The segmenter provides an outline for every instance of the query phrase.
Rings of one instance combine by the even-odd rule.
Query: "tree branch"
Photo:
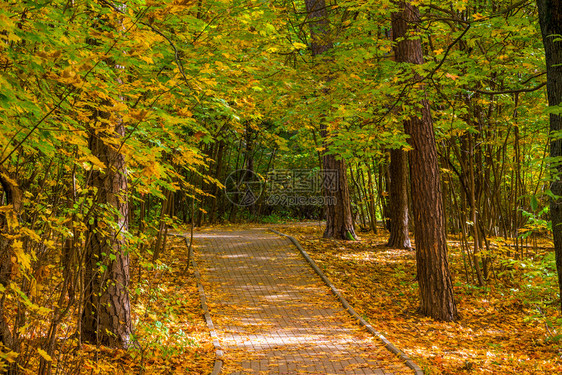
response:
[[[174,50],[174,53],[175,61],[182,76],[188,87],[193,90],[193,88],[190,83],[189,80],[184,71],[183,65],[180,60],[178,50],[174,43],[164,34],[153,26],[149,24],[144,22],[139,23],[143,25],[149,27],[152,31],[161,36],[171,45]]]
[[[537,91],[538,90],[546,85],[546,81],[532,88],[513,89],[509,90],[492,91],[475,89],[468,89],[466,90],[481,94],[490,95],[511,94]]]

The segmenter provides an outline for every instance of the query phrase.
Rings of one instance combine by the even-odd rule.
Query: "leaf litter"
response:
[[[356,242],[322,239],[322,228],[317,225],[286,225],[277,229],[283,232],[293,235],[360,315],[420,365],[426,374],[549,374],[562,373],[561,317],[556,308],[558,301],[551,298],[557,295],[551,275],[531,278],[531,286],[527,277],[504,273],[501,277],[489,280],[485,287],[477,287],[466,282],[459,248],[454,239],[449,243],[450,265],[454,280],[454,291],[461,319],[453,323],[438,322],[417,313],[419,298],[416,278],[415,251],[392,249],[386,248],[387,233],[376,235],[371,233],[363,234],[361,240]]]

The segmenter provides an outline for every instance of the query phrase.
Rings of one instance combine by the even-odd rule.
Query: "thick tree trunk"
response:
[[[324,238],[333,238],[349,240],[353,240],[357,239],[354,229],[351,208],[350,197],[345,164],[339,155],[329,154],[325,152],[322,157],[322,167],[325,180],[324,191],[326,220],[327,224],[324,234]],[[311,49],[313,56],[317,57],[332,48],[333,44],[330,38],[330,34],[328,17],[328,13],[325,0],[305,0],[309,21],[311,37]],[[328,150],[330,146],[329,137],[326,125],[323,118],[320,118],[321,124],[320,128],[325,150]],[[337,183],[333,183],[325,179],[337,177]],[[329,81],[331,77],[327,76],[325,80]]]
[[[86,341],[111,347],[128,348],[131,332],[130,302],[128,289],[129,279],[129,259],[125,249],[124,233],[128,228],[127,174],[124,155],[118,152],[116,146],[103,141],[103,133],[96,134],[92,128],[89,143],[90,150],[106,167],[104,171],[93,170],[89,185],[97,189],[94,211],[88,227],[85,250],[84,301],[84,309],[82,317],[82,337]],[[118,139],[124,136],[125,128],[119,121],[114,133],[106,136]],[[119,224],[117,228],[110,225],[109,221]]]
[[[562,3],[558,0],[537,0],[539,12],[539,21],[541,29],[545,51],[547,70],[547,87],[548,99],[550,107],[562,105],[562,42],[554,40],[561,38],[562,32]],[[560,291],[560,306],[562,310],[562,198],[551,199],[550,208],[555,249],[556,261]],[[562,197],[562,182],[561,178],[562,170],[562,163],[558,161],[553,166],[556,172],[553,177],[553,181],[551,186],[551,190],[555,197]],[[559,135],[551,140],[550,153],[552,158],[559,158],[562,154],[562,140]],[[562,115],[558,114],[550,114],[550,132],[558,134],[562,129]]]
[[[345,161],[341,159],[338,161],[334,155],[324,155],[323,160],[324,184],[323,188],[324,192],[326,213],[326,228],[324,234],[324,238],[333,238],[349,240],[355,240],[357,237],[355,233],[353,224],[348,183],[347,179]]]
[[[424,99],[421,103],[421,113],[413,116],[404,123],[405,132],[410,136],[408,141],[412,148],[409,153],[411,189],[416,246],[417,274],[420,291],[420,312],[437,320],[450,321],[457,319],[457,310],[454,300],[452,283],[447,258],[447,248],[443,208],[437,155],[432,121],[428,102]],[[417,64],[423,63],[422,46],[419,37],[409,38],[419,20],[419,10],[407,2],[400,2],[400,11],[392,15],[392,28],[395,40],[398,40],[395,47],[396,61]]]
[[[390,197],[390,235],[387,246],[392,248],[407,249],[411,249],[411,244],[409,236],[408,215],[407,167],[407,157],[406,152],[401,149],[392,149],[390,152],[390,189],[389,193]]]

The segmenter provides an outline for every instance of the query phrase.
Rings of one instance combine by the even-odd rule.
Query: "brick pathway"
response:
[[[355,323],[289,240],[262,229],[246,229],[248,230],[200,232],[196,234],[195,243],[196,255],[204,283],[211,315],[225,355],[224,374],[386,374],[413,374],[412,370],[407,367],[375,339]]]

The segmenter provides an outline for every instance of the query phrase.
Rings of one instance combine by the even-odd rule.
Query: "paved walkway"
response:
[[[278,236],[264,229],[246,229],[248,230],[200,232],[195,237],[196,256],[203,279],[210,311],[225,357],[224,374],[411,374],[414,373],[369,334],[357,325],[306,262],[298,250],[287,238]]]

